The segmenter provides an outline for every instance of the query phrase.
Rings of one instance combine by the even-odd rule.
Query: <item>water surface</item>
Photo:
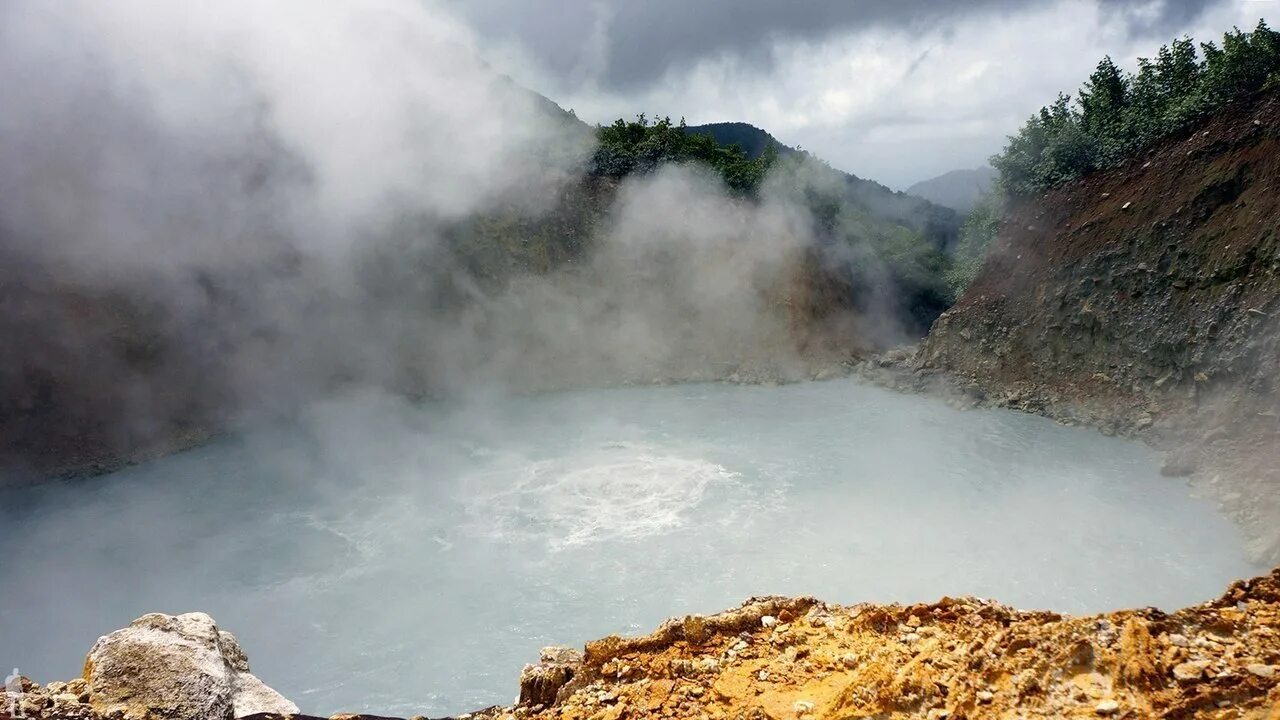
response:
[[[74,677],[93,639],[147,611],[206,611],[240,638],[258,675],[310,712],[362,711],[401,715],[459,712],[513,700],[519,671],[544,644],[579,644],[609,633],[644,633],[672,614],[717,611],[759,594],[812,594],[834,602],[935,600],[942,595],[974,594],[1025,607],[1084,613],[1151,604],[1170,609],[1214,597],[1233,579],[1251,574],[1236,529],[1178,482],[1159,477],[1154,455],[1143,446],[1010,411],[955,411],[936,401],[840,380],[776,387],[709,385],[592,390],[454,405],[411,406],[382,397],[355,397],[316,406],[293,426],[265,428],[102,478],[2,494],[4,578],[0,582],[0,663],[45,681]]]

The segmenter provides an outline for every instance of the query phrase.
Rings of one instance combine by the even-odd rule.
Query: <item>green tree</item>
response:
[[[1125,154],[1131,142],[1125,120],[1129,101],[1129,81],[1108,55],[1097,66],[1094,72],[1078,93],[1080,112],[1079,131],[1091,139],[1102,159],[1107,159]],[[1072,143],[1079,145],[1089,145],[1076,138]]]

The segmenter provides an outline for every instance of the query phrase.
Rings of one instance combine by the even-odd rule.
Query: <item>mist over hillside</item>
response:
[[[802,149],[783,145],[768,132],[747,123],[728,122],[689,126],[685,132],[709,135],[722,145],[739,145],[749,158],[759,157],[772,147],[781,157],[796,155],[823,166],[845,186],[845,193],[849,202],[866,207],[879,218],[905,225],[922,234],[942,251],[949,252],[954,246],[960,219],[948,205],[911,191],[904,192],[894,191],[880,183],[830,167],[825,161]]]

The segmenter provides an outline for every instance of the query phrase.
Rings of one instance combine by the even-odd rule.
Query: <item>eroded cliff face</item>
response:
[[[1172,454],[1165,467],[1169,475],[1188,475],[1217,488],[1224,503],[1251,531],[1251,550],[1257,557],[1273,560],[1280,551],[1280,267],[1280,94],[1273,93],[1227,109],[1190,133],[1164,143],[1119,169],[1096,173],[1013,208],[978,277],[955,306],[938,319],[912,363],[919,374],[943,371],[982,402],[1020,408],[1098,427],[1107,433],[1140,435]]]

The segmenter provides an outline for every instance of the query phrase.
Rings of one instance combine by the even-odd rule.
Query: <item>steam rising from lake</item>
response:
[[[44,681],[73,677],[94,638],[146,612],[205,610],[240,638],[258,675],[313,714],[342,711],[440,715],[512,700],[520,667],[547,644],[576,644],[611,633],[645,633],[671,614],[718,611],[760,593],[813,594],[833,602],[930,600],[968,592],[1024,607],[1086,612],[1147,605],[1172,608],[1210,598],[1232,579],[1250,574],[1236,530],[1210,506],[1158,475],[1153,454],[1143,446],[1005,411],[958,412],[926,398],[898,395],[843,380],[776,387],[701,385],[610,389],[419,407],[381,395],[346,397],[312,407],[294,425],[265,427],[100,479],[3,493],[5,580],[0,586],[0,647],[25,673]]]

